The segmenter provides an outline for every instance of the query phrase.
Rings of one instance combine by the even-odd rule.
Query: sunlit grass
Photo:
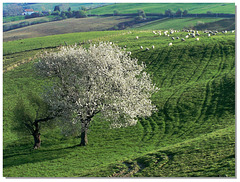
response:
[[[5,177],[79,177],[108,176],[171,177],[208,177],[212,176],[231,177],[235,176],[235,33],[221,34],[208,38],[202,31],[199,42],[192,37],[183,42],[179,40],[173,40],[166,36],[156,36],[150,31],[115,31],[110,36],[109,32],[69,34],[65,35],[31,39],[26,39],[22,45],[18,41],[10,42],[4,46],[4,55],[12,51],[11,57],[8,61],[16,62],[21,57],[25,50],[26,56],[32,56],[31,49],[39,48],[38,41],[43,44],[45,48],[58,45],[63,37],[70,44],[74,44],[78,36],[82,40],[92,39],[96,41],[111,41],[122,47],[126,46],[126,50],[132,52],[132,57],[138,58],[139,62],[143,62],[147,65],[146,69],[151,76],[153,81],[161,90],[151,98],[153,103],[157,105],[159,111],[148,118],[140,118],[138,124],[132,127],[109,130],[109,124],[97,115],[90,126],[89,139],[89,145],[85,147],[76,147],[80,142],[80,137],[64,137],[58,128],[42,131],[42,147],[38,150],[32,150],[33,142],[32,136],[19,136],[12,130],[14,121],[13,110],[19,96],[23,96],[29,91],[39,94],[42,92],[42,87],[46,82],[33,71],[33,62],[24,64],[4,73],[3,79],[3,169]],[[181,32],[171,35],[175,37],[185,37],[186,32]],[[173,46],[168,46],[168,42],[173,42]],[[151,49],[145,52],[146,47]],[[155,49],[150,48],[155,44]],[[139,36],[138,41],[135,36]],[[143,51],[140,46],[144,47]]]

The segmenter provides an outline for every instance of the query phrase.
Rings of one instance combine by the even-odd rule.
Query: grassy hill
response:
[[[191,28],[195,27],[200,24],[203,24],[215,22],[221,20],[223,20],[223,18],[174,18],[176,19],[169,18],[165,18],[163,19],[157,20],[145,23],[138,24],[131,27],[131,29],[142,30],[147,30],[166,29],[170,29],[174,27],[174,29],[178,29],[179,30],[185,28]]]
[[[76,42],[90,39],[94,42],[103,41],[112,41],[122,47],[126,45],[128,51],[132,52],[131,56],[146,64],[153,81],[161,90],[152,97],[153,103],[157,105],[159,111],[148,118],[141,118],[136,126],[110,130],[107,122],[96,116],[90,127],[88,147],[75,147],[81,140],[76,137],[63,138],[58,128],[42,131],[42,147],[38,150],[31,150],[33,140],[31,136],[18,136],[13,130],[13,110],[18,97],[26,98],[26,92],[40,93],[46,80],[37,76],[32,68],[33,62],[23,64],[3,74],[3,137],[3,176],[8,177],[92,177],[96,176],[125,177],[217,177],[235,177],[235,37],[234,33],[218,34],[209,38],[201,31],[200,42],[191,37],[184,42],[177,40],[171,41],[171,37],[154,35],[151,31],[137,31],[86,32],[35,38],[3,43],[3,51],[6,68],[8,62],[15,63],[24,57],[33,57],[38,49],[58,46],[61,41],[66,40],[70,45]],[[172,34],[172,36],[186,37],[186,31]],[[146,47],[150,47],[149,51],[144,51]],[[153,44],[156,49],[150,49]],[[144,46],[143,51],[138,47]],[[168,47],[169,42],[174,44]],[[139,36],[138,41],[135,36]]]
[[[115,16],[111,17],[91,17],[78,19],[76,18],[72,18],[59,21],[49,22],[29,26],[5,32],[3,32],[3,42],[29,38],[46,36],[53,35],[71,33],[75,32],[79,32],[100,31],[112,29],[121,23],[125,24],[134,20],[134,17],[126,17]],[[223,30],[231,30],[235,29],[235,19],[213,18],[177,18],[173,19],[167,18],[156,20],[150,22],[136,23],[126,28],[129,29],[144,30],[165,29],[172,29],[194,28],[198,30],[203,30],[207,29],[220,31]],[[49,17],[41,17],[39,18],[34,18],[29,20],[29,23],[37,21],[48,21]],[[15,22],[3,24],[4,26],[11,25],[15,23]],[[21,20],[20,22],[24,22],[27,20]]]
[[[233,3],[115,3],[117,4],[113,4],[102,7],[97,8],[91,11],[92,14],[112,14],[115,9],[119,11],[119,13],[125,14],[126,13],[137,13],[137,10],[142,9],[146,13],[162,13],[164,14],[166,9],[172,9],[175,13],[180,7],[184,10],[188,10],[189,15],[190,14],[201,13],[207,13],[207,11],[211,11],[213,13],[226,13],[235,14],[235,4]]]
[[[9,31],[3,33],[3,41],[9,41],[23,39],[29,38],[46,36],[53,35],[70,33],[79,32],[100,31],[111,29],[116,25],[120,23],[133,20],[133,18],[129,17],[121,17],[115,16],[113,17],[99,17],[79,18],[81,19],[76,18],[72,18],[59,21],[50,22],[41,24],[34,25],[13,30]]]

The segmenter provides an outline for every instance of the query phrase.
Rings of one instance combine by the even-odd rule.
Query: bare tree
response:
[[[124,51],[119,47],[110,42],[102,42],[97,45],[92,45],[87,49],[82,47],[72,46],[63,47],[57,52],[46,52],[40,56],[40,60],[36,65],[37,70],[41,75],[55,78],[54,87],[50,88],[54,99],[46,99],[50,105],[59,105],[60,101],[72,114],[72,119],[65,122],[72,126],[81,123],[81,141],[80,146],[84,146],[88,144],[87,136],[87,132],[91,121],[94,116],[99,113],[107,120],[111,122],[111,127],[125,127],[137,124],[137,117],[151,116],[152,111],[156,111],[156,107],[152,104],[150,99],[152,94],[159,90],[151,81],[150,76],[144,70],[145,64],[138,64],[138,59],[133,59]],[[45,97],[48,98],[48,93]]]

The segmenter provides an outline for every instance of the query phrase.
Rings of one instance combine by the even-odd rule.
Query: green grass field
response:
[[[38,49],[58,46],[64,40],[71,44],[90,39],[94,42],[103,41],[111,41],[122,47],[126,45],[126,50],[132,52],[132,57],[138,58],[139,62],[144,62],[147,66],[146,70],[151,76],[153,81],[161,90],[152,97],[153,103],[157,105],[159,111],[148,118],[140,118],[136,126],[117,129],[109,129],[109,124],[96,115],[90,127],[89,138],[89,145],[85,147],[75,147],[81,140],[77,137],[63,137],[58,128],[42,131],[42,147],[38,150],[32,150],[33,140],[31,136],[22,136],[13,131],[14,118],[13,110],[19,96],[26,99],[26,93],[30,91],[39,94],[42,90],[42,86],[47,81],[36,75],[32,68],[33,62],[21,65],[3,73],[3,177],[10,177],[138,177],[235,177],[235,33],[224,34],[220,33],[209,38],[202,31],[198,42],[192,37],[183,42],[179,40],[171,40],[171,37],[154,35],[152,31],[142,30],[127,31],[93,32],[76,33],[35,38],[18,41],[4,42],[3,51],[6,67],[22,59],[22,55],[32,58]],[[179,32],[170,36],[186,37],[187,32]],[[169,42],[173,42],[173,46],[168,46]],[[150,51],[145,51],[145,47],[149,47]],[[151,49],[151,45],[155,45],[155,49]],[[143,51],[138,47],[143,46]],[[138,41],[135,36],[139,36]]]
[[[175,29],[179,29],[194,27],[198,25],[200,23],[205,23],[214,22],[224,19],[222,18],[178,18],[174,19],[166,18],[167,19],[162,19],[147,23],[138,24],[138,25],[131,27],[131,29],[142,30],[148,30],[165,29],[171,29],[173,26],[174,28]]]
[[[20,15],[21,16],[15,16],[3,17],[3,23],[6,23],[15,21],[24,20],[24,16]]]
[[[145,13],[162,13],[164,14],[166,9],[172,9],[175,13],[180,7],[184,10],[188,10],[189,15],[190,14],[201,13],[207,13],[207,11],[211,11],[213,13],[226,13],[235,14],[235,4],[233,3],[116,3],[118,4],[114,4],[98,8],[91,10],[92,15],[93,14],[109,14],[113,13],[114,9],[119,10],[119,13],[125,14],[126,13],[137,13],[137,10],[141,9],[145,11]]]

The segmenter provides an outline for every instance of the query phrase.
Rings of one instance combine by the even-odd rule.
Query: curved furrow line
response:
[[[205,57],[206,59],[207,53],[208,48],[206,47],[204,50],[204,51],[201,58],[200,57],[199,63],[194,70],[192,74],[186,82],[186,83],[190,82],[190,81],[197,72],[199,70],[199,66],[201,66],[202,62],[204,59]],[[197,82],[196,80],[195,82]]]
[[[191,127],[196,123],[200,123],[201,119],[204,117],[204,113],[206,113],[208,109],[209,104],[212,102],[211,90],[211,86],[212,82],[221,72],[223,64],[224,64],[222,59],[221,62],[219,64],[217,73],[212,76],[213,77],[209,79],[205,87],[205,93],[201,107],[200,113],[199,114],[193,122],[186,126],[189,128],[193,128]],[[207,69],[209,64],[212,60],[214,56],[213,55],[214,49],[213,49],[212,49],[210,58],[209,59],[202,72],[200,76],[197,78],[196,83],[199,79]],[[190,129],[189,129],[185,131],[184,135],[186,135],[192,132]],[[217,46],[215,44],[214,48]]]
[[[169,71],[174,69],[170,69],[172,65],[170,63],[169,67],[170,68],[166,70],[169,70],[167,74],[166,72],[166,74],[162,80],[160,84],[160,88],[162,88],[164,82],[167,78],[169,75],[170,72],[171,74],[171,71]],[[165,62],[165,60],[169,60],[169,49],[167,52],[167,56],[162,60]]]
[[[160,53],[159,51],[157,58],[151,62],[151,67],[146,66],[148,67],[146,68],[152,68],[147,70],[153,71],[152,72],[154,76],[153,75],[153,79],[154,83],[155,83],[160,87],[162,86],[160,82],[162,81],[160,81],[163,76],[162,75],[162,69],[164,65],[164,60],[167,60],[168,53],[169,52],[165,50],[167,49],[162,49]]]
[[[218,69],[217,73],[212,76],[213,77],[209,79],[206,85],[206,90],[203,104],[202,104],[200,113],[196,120],[196,122],[200,123],[201,119],[202,119],[205,112],[207,111],[209,103],[211,103],[212,98],[211,95],[211,86],[210,86],[215,77],[220,74],[221,69],[223,64],[223,59],[222,59],[218,67]],[[213,56],[213,51],[212,51],[209,62],[208,63],[207,65],[210,65],[209,64],[209,63],[212,60]],[[206,71],[207,67],[206,65],[205,69]],[[216,46],[215,44],[214,49]]]
[[[190,86],[186,86],[185,88],[184,86],[180,88],[168,98],[164,105],[163,110],[163,112],[165,116],[165,121],[168,120],[172,120],[171,116],[168,113],[167,109],[167,105],[172,97],[174,96],[178,96],[177,100],[176,101],[176,108],[178,108],[179,103],[182,96],[186,90],[190,88]],[[184,84],[185,86],[189,81],[190,83],[191,78],[193,78],[193,77],[196,73],[198,69],[198,66],[194,71],[190,78],[187,80],[186,81]],[[204,51],[204,53],[199,62],[199,65],[201,65],[202,61],[205,57],[206,55],[206,51]],[[180,120],[179,116],[177,115],[179,114],[175,114],[175,118],[173,118],[179,122]],[[212,58],[208,59],[211,60],[211,59]],[[171,78],[174,79],[174,77]],[[179,92],[180,91],[182,92]]]
[[[172,123],[174,119],[170,116],[168,108],[169,102],[172,97],[177,94],[180,89],[181,91],[181,88],[177,89],[176,88],[175,92],[170,95],[164,104],[162,111],[164,115],[164,120],[166,124],[166,128],[165,133],[166,135],[168,131],[169,132],[167,129],[168,125],[170,127],[169,123],[170,124],[172,124]],[[172,125],[171,127],[173,127]]]
[[[213,55],[214,50],[217,44],[215,44],[211,51],[211,53],[210,57],[207,62],[203,70],[197,79],[196,82],[199,80],[207,69],[207,67],[208,67],[210,62],[211,62]]]
[[[227,73],[226,71],[223,77],[224,78],[220,80],[220,85],[219,83],[220,90],[223,90],[224,88],[224,83],[223,79],[228,77],[229,74],[231,76],[233,69],[234,71],[234,76],[235,74],[235,59],[231,61],[234,63],[231,65],[229,70],[228,71]],[[218,121],[221,114],[218,112],[220,107],[220,101],[218,101],[216,105],[215,112],[216,117],[217,115],[217,119]],[[222,59],[225,59],[225,62],[229,62],[229,58],[228,60],[225,53],[223,50],[223,46],[221,43],[221,47]],[[218,93],[221,94],[221,93],[222,92]],[[221,97],[220,94],[219,97]],[[217,99],[220,100],[220,98]],[[235,80],[235,77],[234,78]]]
[[[151,140],[153,145],[154,143],[155,145],[155,142],[159,139],[160,134],[159,130],[160,128],[157,123],[155,119],[154,121],[154,118],[150,117],[152,118],[149,118],[151,127],[152,128],[151,133],[149,140]],[[156,141],[155,140],[156,138]]]
[[[218,68],[217,72],[214,76],[213,74],[212,81],[223,73],[224,69],[224,64],[226,63],[226,59],[224,59],[224,55],[225,57],[222,45],[219,45],[219,58],[221,61]],[[216,104],[212,104],[211,106],[216,106],[213,108],[214,112],[213,112],[216,117],[216,115],[217,110],[219,99],[219,97],[216,97],[216,98],[213,96],[212,95],[210,102],[208,103],[212,103],[216,102]],[[212,108],[208,108],[207,107],[206,112],[211,109]],[[216,118],[218,123],[219,119],[217,116]],[[216,90],[215,93],[216,95]]]
[[[140,120],[142,127],[143,125],[144,130],[143,135],[141,140],[142,142],[146,142],[146,141],[150,140],[152,133],[153,130],[151,125],[149,121],[147,120],[149,119],[144,119],[144,118]]]
[[[192,75],[188,78],[184,84],[185,85],[190,82],[191,79],[195,77],[194,76],[197,72],[199,70],[199,66],[203,63],[202,62],[206,56],[207,55],[207,51],[205,51],[209,48],[206,48],[203,52],[203,53],[200,59],[199,58],[199,62],[198,64],[192,73]],[[180,111],[179,110],[179,106],[178,108],[181,99],[186,90],[190,89],[193,86],[188,86],[186,87],[185,87],[177,99],[176,104],[176,108],[177,112],[175,112],[175,117],[177,121],[178,119],[178,123],[180,120],[179,115]],[[187,127],[190,128],[191,128],[194,123],[195,122],[192,122],[188,124]]]
[[[160,64],[161,66],[161,59],[160,58],[163,54],[164,50],[160,51],[162,52],[158,52],[157,50],[158,54],[156,58],[157,59],[150,60],[150,61],[147,66],[150,68],[149,66],[150,64],[151,68],[152,66],[157,64],[153,64],[157,62],[158,66]],[[155,66],[152,68],[156,68],[156,66]],[[158,61],[159,61],[159,62],[158,63]]]
[[[173,121],[173,120],[170,115],[169,115],[167,106],[171,98],[178,93],[179,90],[181,90],[181,88],[177,88],[179,89],[175,89],[172,94],[168,97],[165,103],[164,103],[162,111],[164,115],[164,120],[166,124],[167,125],[169,123],[171,122],[166,122],[167,121]],[[169,70],[167,75],[166,73],[165,79],[164,77],[161,83],[161,87],[162,86],[165,80],[170,74],[175,69],[176,63],[175,64],[170,71]],[[183,54],[183,53],[187,50],[183,49],[180,55],[180,59],[181,58]],[[172,77],[171,80],[172,82],[172,79],[175,77]],[[165,130],[165,134],[167,131],[168,130]],[[167,56],[165,59],[168,58]],[[179,60],[178,58],[177,60]]]
[[[175,69],[175,66],[176,66],[180,59],[181,61],[183,57],[183,56],[186,52],[186,48],[184,49],[182,49],[182,50],[178,56],[177,61],[177,63],[175,63],[175,65],[172,70],[171,71],[173,76],[172,76],[170,84],[170,87],[172,87],[174,79],[179,71],[181,70],[181,66],[175,71],[175,75],[172,71],[176,70]]]
[[[217,73],[213,75],[211,79],[210,79],[206,85],[206,92],[204,101],[202,106],[207,105],[207,100],[210,94],[211,93],[207,93],[211,91],[210,86],[210,85],[215,78],[219,76],[222,72],[223,68],[223,66],[225,62],[222,56],[221,57],[221,52],[219,52],[218,57],[221,60],[218,66]],[[200,121],[204,111],[207,112],[208,108],[209,109],[208,107],[204,109],[203,110],[203,106],[202,108],[199,116],[195,121],[195,122]],[[208,103],[212,103],[214,99],[211,95],[210,97],[210,101],[208,101]],[[213,56],[211,53],[210,60],[212,60]],[[219,46],[219,49],[223,47]],[[216,44],[215,47],[217,46]],[[207,68],[206,66],[205,68]]]
[[[144,137],[145,137],[145,130],[142,120],[142,118],[138,119],[138,120],[137,124],[140,126],[138,127],[140,131],[141,128],[141,136],[138,137],[142,139],[139,139],[139,143],[141,143],[142,142]],[[139,131],[139,133],[140,133],[140,132]]]

